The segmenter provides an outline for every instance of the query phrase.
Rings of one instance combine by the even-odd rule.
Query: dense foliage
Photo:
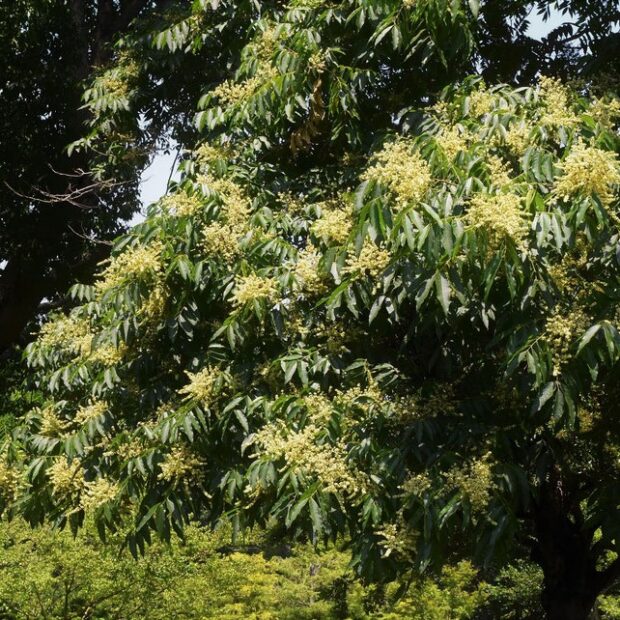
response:
[[[94,285],[74,286],[75,309],[48,322],[27,352],[45,401],[14,432],[0,474],[3,507],[37,523],[47,518],[75,529],[90,515],[103,536],[131,523],[125,539],[133,552],[142,551],[154,533],[166,540],[196,517],[208,522],[232,521],[236,529],[276,521],[285,532],[313,541],[351,536],[357,570],[378,580],[468,557],[488,567],[517,544],[528,546],[544,573],[543,606],[551,618],[582,618],[619,573],[617,361],[620,350],[618,327],[618,102],[604,93],[610,81],[591,77],[567,86],[551,78],[520,88],[462,77],[484,59],[476,42],[478,3],[440,0],[404,2],[293,3],[287,7],[196,3],[157,35],[151,22],[120,41],[115,64],[97,77],[85,94],[93,131],[71,147],[75,153],[96,152],[112,170],[133,143],[167,104],[174,110],[201,89],[194,129],[184,134],[188,142],[201,133],[182,161],[183,178],[174,191],[150,208],[147,220],[119,240]],[[174,68],[211,55],[214,63],[175,98]]]
[[[615,323],[618,291],[616,188],[620,180],[613,133],[614,101],[576,99],[556,81],[545,80],[538,89],[486,88],[476,80],[444,94],[443,100],[406,125],[405,136],[389,137],[364,160],[342,161],[337,176],[315,169],[285,185],[283,175],[236,142],[202,145],[185,164],[186,176],[178,191],[153,207],[147,220],[118,242],[114,257],[94,286],[77,285],[73,294],[85,303],[46,326],[28,354],[51,398],[29,416],[19,451],[27,460],[26,481],[18,482],[18,509],[35,522],[46,513],[77,526],[85,512],[93,512],[101,528],[113,528],[123,515],[135,522],[129,545],[141,547],[153,529],[165,538],[195,514],[217,521],[223,514],[244,525],[276,518],[289,529],[308,532],[314,539],[353,531],[358,561],[366,568],[415,564],[422,568],[440,559],[450,541],[460,540],[461,551],[491,558],[530,522],[536,533],[535,551],[543,568],[556,565],[564,527],[575,529],[597,545],[565,551],[596,567],[617,538],[617,487],[613,374],[620,340]],[[615,574],[616,561],[606,570],[597,579]],[[249,106],[247,94],[236,105]]]

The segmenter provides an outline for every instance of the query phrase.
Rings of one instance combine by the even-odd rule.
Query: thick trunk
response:
[[[546,591],[543,595],[543,607],[545,610],[547,620],[588,620],[590,616],[596,597],[585,594],[583,598],[575,595],[575,593],[559,590],[552,592]]]
[[[547,488],[544,498],[535,510],[535,519],[536,543],[533,548],[533,559],[539,563],[544,573],[543,589],[541,602],[548,620],[587,620],[601,590],[601,575],[596,569],[596,559],[592,551],[592,532],[583,527],[580,512],[570,511],[562,496],[560,484],[554,488]]]

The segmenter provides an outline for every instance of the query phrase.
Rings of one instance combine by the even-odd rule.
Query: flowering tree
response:
[[[422,570],[452,556],[469,555],[484,563],[502,556],[516,540],[529,546],[545,574],[544,606],[550,618],[586,618],[597,596],[620,575],[620,560],[615,559],[619,523],[617,379],[619,267],[617,124],[620,106],[590,83],[569,88],[548,77],[533,87],[486,86],[476,77],[446,88],[438,99],[424,95],[410,107],[390,90],[403,77],[389,72],[378,41],[376,56],[344,38],[328,38],[339,23],[337,12],[315,29],[306,17],[322,7],[302,6],[265,17],[243,52],[236,78],[219,82],[202,98],[196,124],[206,135],[182,162],[183,177],[176,190],[151,207],[146,221],[120,239],[94,285],[73,287],[76,308],[46,324],[27,356],[49,398],[17,431],[0,474],[4,507],[37,522],[46,517],[78,527],[90,512],[102,532],[129,523],[128,545],[136,552],[156,533],[166,539],[194,517],[246,526],[276,520],[290,532],[320,539],[350,534],[357,566],[377,578],[415,567]],[[390,47],[415,54],[415,30],[428,22],[433,3],[412,3],[385,34],[381,14],[355,10],[349,19],[374,20],[380,41],[392,31]],[[100,106],[103,132],[121,107],[100,83],[88,96]],[[431,34],[423,53],[440,65],[449,41]],[[443,19],[457,31],[468,23],[464,7],[453,2]],[[394,107],[375,111],[376,127],[364,115],[377,98],[387,105]],[[340,60],[346,54],[359,58],[357,68]],[[173,36],[186,37],[196,20]]]

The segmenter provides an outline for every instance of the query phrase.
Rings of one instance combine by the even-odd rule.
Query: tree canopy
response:
[[[47,517],[75,528],[91,513],[103,534],[130,520],[129,547],[137,553],[154,533],[166,539],[192,519],[230,519],[239,527],[277,521],[285,531],[318,540],[350,535],[358,570],[379,580],[414,566],[422,571],[456,555],[492,563],[516,543],[528,545],[546,575],[543,604],[550,618],[585,618],[597,595],[617,579],[618,505],[618,242],[618,100],[605,93],[614,78],[588,75],[568,85],[548,76],[533,85],[490,85],[466,74],[485,60],[475,32],[489,22],[490,5],[444,1],[316,3],[305,0],[284,7],[195,2],[193,12],[154,34],[152,23],[119,43],[116,63],[96,78],[84,97],[93,117],[92,133],[74,146],[115,163],[127,127],[136,140],[150,125],[135,121],[141,110],[186,101],[197,88],[176,94],[169,79],[186,56],[194,63],[214,52],[214,67],[206,70],[194,126],[183,135],[196,141],[182,159],[183,177],[174,190],[149,209],[147,220],[119,239],[94,284],[74,285],[75,309],[46,323],[27,354],[47,401],[27,415],[9,447],[1,475],[4,507],[37,523]]]

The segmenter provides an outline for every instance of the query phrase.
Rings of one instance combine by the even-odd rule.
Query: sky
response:
[[[168,179],[174,166],[177,153],[173,151],[167,154],[162,152],[156,154],[150,166],[146,168],[141,177],[141,194],[142,212],[135,215],[129,224],[136,224],[144,220],[144,211],[148,205],[156,201],[166,193]],[[560,12],[553,11],[549,20],[545,22],[533,11],[530,15],[530,26],[528,31],[532,38],[540,39],[563,21]],[[177,180],[179,176],[176,170],[173,170],[172,180]]]

